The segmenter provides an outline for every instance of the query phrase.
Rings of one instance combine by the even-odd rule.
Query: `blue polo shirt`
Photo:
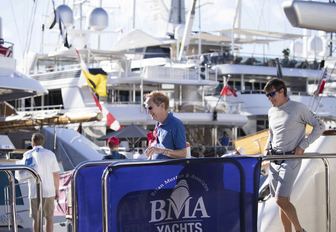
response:
[[[156,125],[157,135],[157,144],[162,147],[169,149],[176,150],[178,150],[186,148],[186,135],[185,128],[182,122],[182,121],[175,117],[174,117],[172,113],[168,113],[167,117],[163,123],[159,123]],[[158,154],[157,158],[155,159],[171,159],[171,158],[162,154]]]

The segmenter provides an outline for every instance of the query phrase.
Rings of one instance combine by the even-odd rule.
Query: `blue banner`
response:
[[[100,163],[91,163],[91,164],[80,169],[79,169],[74,178],[75,178],[76,204],[72,207],[77,207],[77,215],[73,218],[77,219],[74,222],[77,226],[78,231],[83,232],[89,232],[102,231],[102,194],[101,179],[103,172],[109,163],[102,164]]]
[[[217,158],[182,160],[173,160],[160,162],[140,164],[132,163],[120,163],[113,165],[108,180],[108,223],[109,231],[122,232],[152,231],[159,232],[187,232],[210,231],[223,231],[227,232],[246,231],[257,232],[257,198],[259,184],[260,158],[235,157],[237,158]]]

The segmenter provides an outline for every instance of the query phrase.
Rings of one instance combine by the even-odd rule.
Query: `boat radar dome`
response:
[[[102,8],[95,8],[91,13],[89,19],[89,27],[93,29],[95,31],[101,31],[105,29],[108,25],[108,15],[106,11]]]
[[[59,16],[62,20],[62,22],[66,25],[64,26],[69,26],[73,25],[74,21],[73,13],[72,9],[68,6],[64,4],[59,6],[58,6],[56,10],[56,17],[57,23],[59,20]]]

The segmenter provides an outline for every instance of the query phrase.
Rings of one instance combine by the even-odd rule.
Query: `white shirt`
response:
[[[297,146],[302,147],[300,148],[305,149],[314,141],[321,135],[324,129],[324,125],[304,104],[289,100],[282,105],[278,107],[271,107],[268,113],[269,123],[269,140],[267,144],[269,147],[269,141],[271,141],[273,149],[285,152],[293,151]],[[306,138],[305,133],[305,129],[307,123],[313,127],[313,130]]]
[[[141,154],[137,152],[138,153],[135,153],[133,157],[135,159],[142,160],[146,160],[149,158],[143,153]]]
[[[27,165],[37,171],[41,178],[42,184],[42,188],[43,198],[51,197],[55,197],[55,192],[54,179],[53,174],[60,171],[55,154],[51,151],[40,146],[36,146],[31,150],[25,152],[23,156],[23,164]],[[29,198],[36,198],[36,185],[35,180],[29,179],[28,183],[29,189]]]

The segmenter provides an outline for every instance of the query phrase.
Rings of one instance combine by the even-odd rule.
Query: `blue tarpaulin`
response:
[[[77,215],[72,218],[77,218],[77,221],[72,222],[77,224],[78,231],[86,231],[91,232],[98,231],[102,231],[102,196],[101,177],[103,172],[109,163],[96,163],[98,164],[93,163],[90,165],[85,166],[77,171],[74,176],[75,180],[74,182],[76,204],[72,207],[77,207]]]

